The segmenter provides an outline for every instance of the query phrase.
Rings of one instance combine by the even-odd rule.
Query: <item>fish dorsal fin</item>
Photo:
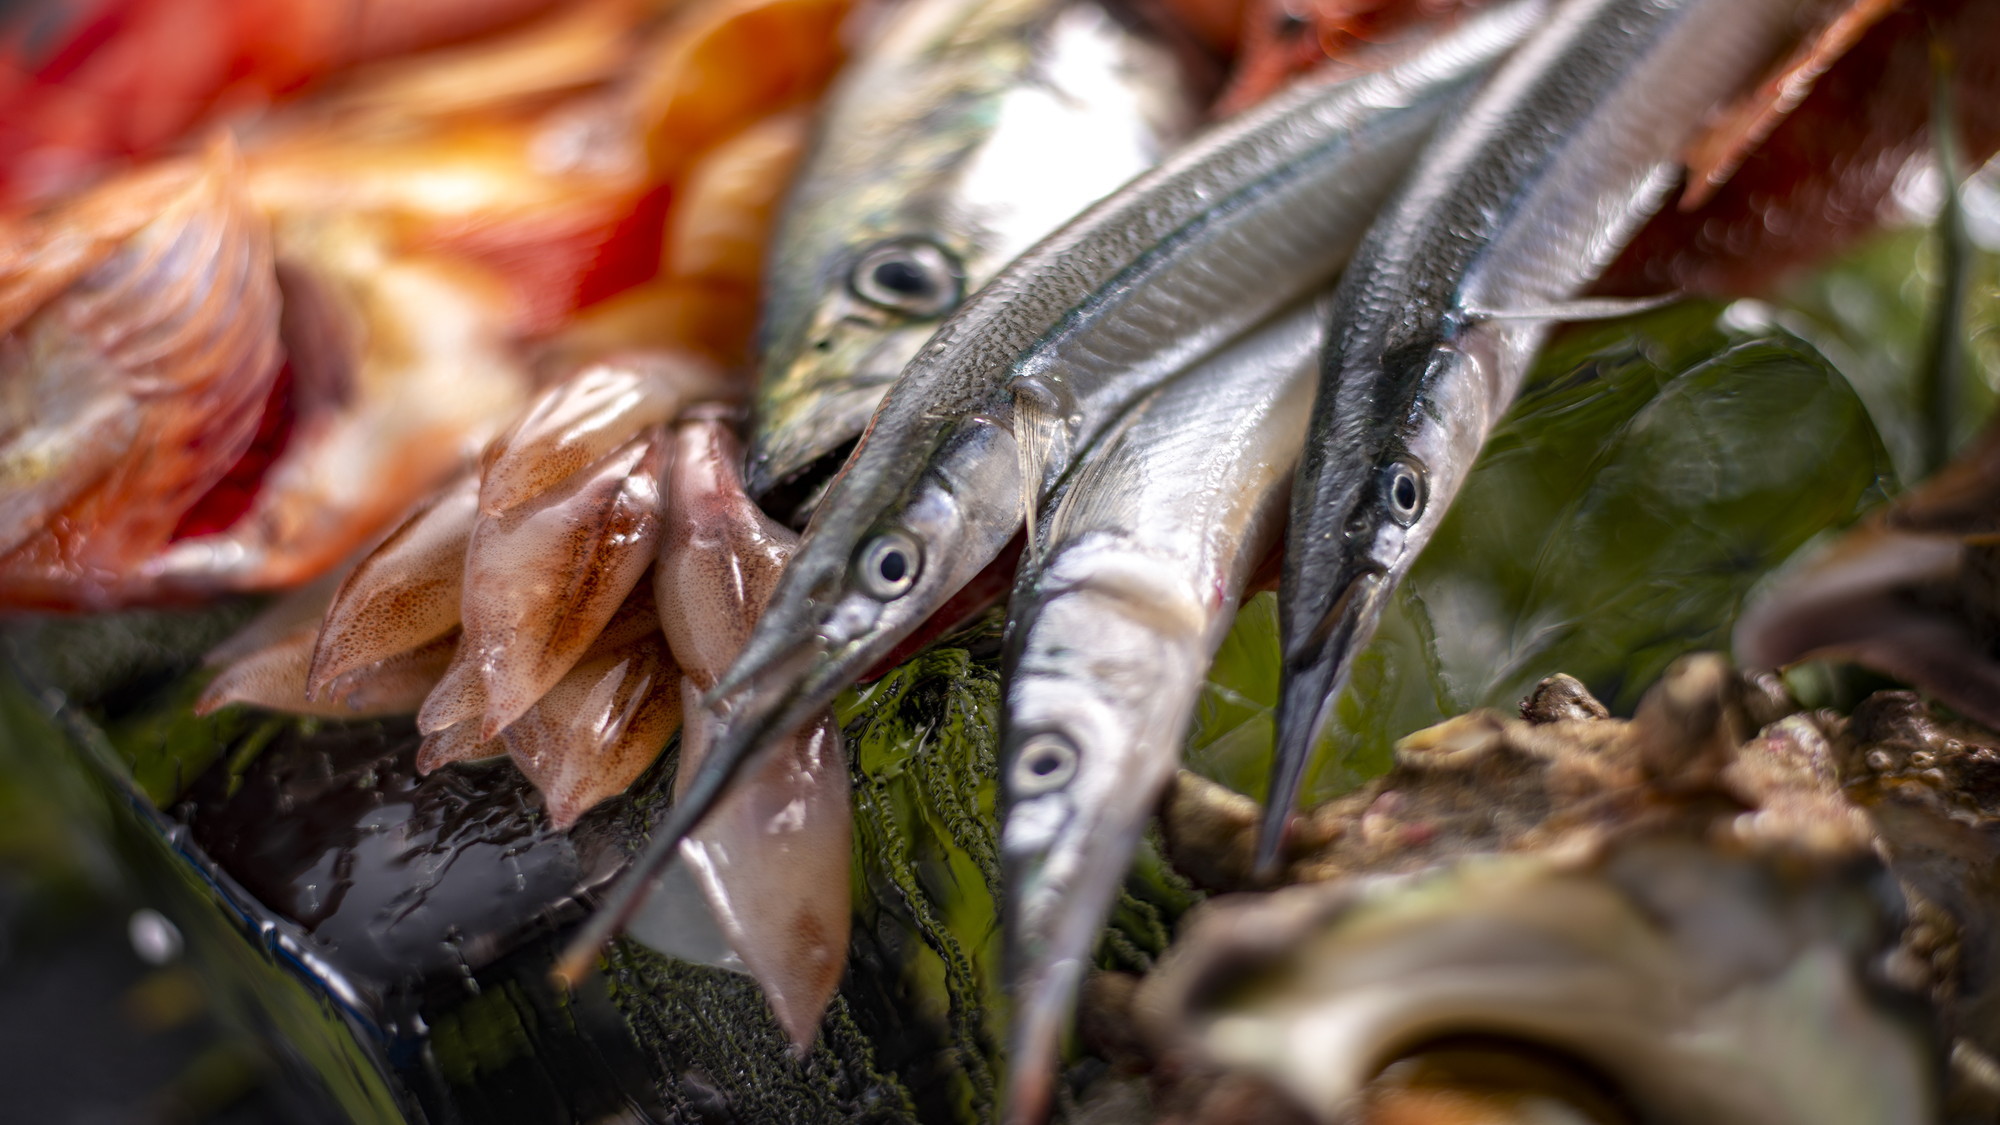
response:
[[[1026,541],[1024,557],[1032,559],[1037,552],[1036,537],[1043,480],[1058,433],[1061,415],[1056,397],[1047,386],[1032,377],[1020,376],[1010,382],[1014,411],[1013,427],[1019,461],[1019,483]]]
[[[1587,321],[1616,319],[1664,308],[1683,299],[1683,295],[1677,292],[1641,298],[1578,298],[1539,305],[1523,305],[1504,308],[1468,307],[1465,311],[1468,317],[1475,320]]]

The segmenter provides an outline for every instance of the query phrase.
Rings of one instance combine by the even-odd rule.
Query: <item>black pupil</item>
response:
[[[873,279],[876,284],[888,291],[909,296],[928,296],[932,288],[929,279],[921,268],[909,259],[892,259],[880,263],[873,269]]]
[[[1417,503],[1417,486],[1413,477],[1405,473],[1399,474],[1393,485],[1393,499],[1400,509],[1411,510],[1415,508]]]
[[[1038,776],[1045,777],[1057,772],[1061,765],[1060,755],[1053,751],[1045,750],[1034,758],[1030,763],[1030,769]]]
[[[883,554],[879,561],[879,573],[883,580],[890,583],[900,583],[908,573],[907,560],[901,551],[891,550]]]

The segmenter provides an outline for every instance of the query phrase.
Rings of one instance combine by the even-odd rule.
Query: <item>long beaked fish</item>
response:
[[[1006,263],[1080,211],[1157,162],[1195,123],[1199,108],[1189,82],[1163,42],[1122,22],[1094,0],[905,0],[888,11],[873,39],[830,96],[814,147],[782,212],[759,335],[761,374],[747,470],[748,487],[757,496],[846,450],[862,430],[886,389],[947,314]]]
[[[1343,81],[1308,83],[1212,131],[1038,244],[948,319],[892,388],[811,522],[738,661],[708,697],[723,720],[707,760],[618,892],[578,938],[576,949],[601,943],[616,929],[642,889],[754,753],[801,724],[907,636],[1006,548],[1047,488],[1128,403],[1247,328],[1332,279],[1442,112],[1532,28],[1544,9],[1537,0],[1494,8],[1388,67]]]
[[[1039,553],[1022,571],[1011,605],[1001,760],[1005,812],[1002,832],[1008,993],[1014,1005],[1006,1120],[1031,1123],[1045,1116],[1058,1037],[1121,878],[1177,764],[1203,679],[1251,576],[1278,537],[1293,469],[1303,442],[1324,330],[1324,309],[1307,302],[1143,398],[1060,489],[1038,530]]]
[[[1574,300],[1663,201],[1676,181],[1680,152],[1711,108],[1744,85],[1782,48],[1797,0],[1571,0],[1505,64],[1459,117],[1432,141],[1411,179],[1382,212],[1337,288],[1311,432],[1295,484],[1281,587],[1283,668],[1272,784],[1259,846],[1260,867],[1272,866],[1312,748],[1354,659],[1372,635],[1388,599],[1442,519],[1492,426],[1508,408],[1551,324],[1619,308]]]

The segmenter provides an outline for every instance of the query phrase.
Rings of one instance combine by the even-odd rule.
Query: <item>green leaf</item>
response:
[[[870,996],[849,995],[863,1015],[903,1029],[876,1046],[884,1065],[913,1076],[913,1092],[925,1119],[972,1122],[990,1119],[996,1103],[1006,1007],[1001,1001],[998,904],[997,721],[1000,691],[998,671],[959,648],[931,649],[873,684],[845,693],[834,705],[853,765],[856,804],[857,958],[886,970],[868,983]]]
[[[1878,240],[1829,268],[1798,281],[1776,305],[1743,304],[1746,315],[1759,316],[1809,341],[1843,372],[1868,407],[1902,479],[1913,482],[1923,476],[1926,430],[1933,407],[1927,400],[1926,364],[1934,361],[1941,310],[1936,307],[1945,276],[1938,235],[1922,230],[1907,230]],[[1965,348],[1963,370],[1948,384],[1951,401],[1944,409],[1956,422],[1948,438],[1952,448],[1963,448],[1992,413],[2000,380],[2000,255],[1970,247],[1970,282],[1959,325]]]

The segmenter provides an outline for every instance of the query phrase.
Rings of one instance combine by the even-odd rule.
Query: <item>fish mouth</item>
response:
[[[753,499],[766,500],[767,494],[779,491],[796,494],[783,503],[766,501],[767,510],[788,516],[806,502],[805,515],[856,445],[888,388],[900,378],[901,367],[893,372],[860,373],[825,379],[808,401],[783,409],[759,408],[745,457],[745,490]]]
[[[1297,646],[1300,651],[1286,656],[1276,719],[1271,780],[1257,843],[1255,869],[1258,878],[1271,879],[1278,873],[1281,846],[1311,752],[1326,721],[1337,691],[1344,685],[1360,644],[1365,644],[1381,614],[1388,585],[1386,570],[1373,562],[1351,564],[1340,593],[1316,627]]]
[[[833,481],[859,444],[860,437],[858,433],[801,466],[780,475],[778,458],[754,453],[746,471],[746,489],[773,518],[795,531],[802,531],[831,487]]]
[[[1022,868],[1064,862],[1059,842],[1054,853],[1045,852],[1031,861],[1010,863],[1009,885],[1018,888],[1016,899],[1009,903],[1005,925],[1005,972],[1010,1000],[1009,1035],[1009,1072],[1003,1095],[1001,1121],[1009,1125],[1039,1125],[1048,1115],[1063,1034],[1089,967],[1090,953],[1104,920],[1096,911],[1080,904],[1092,898],[1101,874],[1076,868],[1055,879],[1035,878]]]
[[[825,678],[829,669],[843,666],[842,652],[828,646],[822,636],[809,633],[788,648],[770,652],[761,659],[731,667],[713,688],[700,697],[700,706],[718,716],[725,728],[717,733],[717,749],[728,739],[727,730],[745,725],[765,726],[768,716],[785,708],[781,705],[793,696],[809,691]],[[775,705],[764,707],[745,706],[744,700],[769,700]]]

